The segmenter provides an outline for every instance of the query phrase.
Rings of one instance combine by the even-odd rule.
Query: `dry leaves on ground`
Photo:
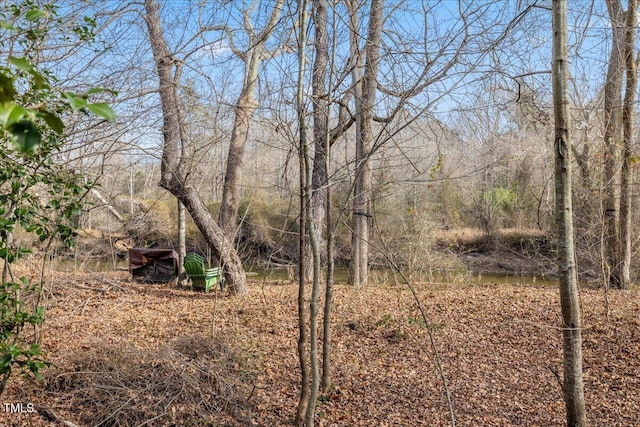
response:
[[[46,371],[44,383],[36,384],[14,380],[4,402],[30,402],[50,408],[56,415],[79,425],[92,425],[104,419],[103,425],[155,425],[241,425],[280,426],[292,424],[298,397],[299,377],[296,349],[297,331],[296,286],[288,283],[253,282],[246,298],[197,293],[167,285],[132,284],[125,273],[100,273],[67,277],[61,273],[52,278],[44,347],[56,366]],[[564,407],[558,379],[562,372],[558,293],[555,288],[517,285],[468,285],[424,284],[417,288],[431,325],[423,324],[410,292],[404,286],[388,284],[359,290],[343,285],[335,287],[333,327],[334,389],[321,395],[317,419],[321,426],[448,426],[446,401],[427,336],[427,326],[434,333],[454,403],[458,426],[555,426],[564,424]],[[640,296],[638,290],[609,293],[610,316],[606,320],[603,291],[583,288],[585,388],[589,421],[592,426],[640,426]],[[0,425],[53,425],[37,414],[2,414]]]

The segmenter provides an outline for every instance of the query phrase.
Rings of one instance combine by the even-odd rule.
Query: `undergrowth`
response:
[[[230,423],[245,425],[250,423],[251,406],[248,401],[252,373],[245,367],[241,357],[222,339],[213,339],[203,336],[188,336],[177,339],[162,347],[153,350],[127,349],[105,343],[84,352],[76,353],[71,360],[73,368],[69,370],[60,370],[47,381],[45,390],[61,394],[78,415],[81,422],[86,425],[99,426],[188,425],[226,425]]]

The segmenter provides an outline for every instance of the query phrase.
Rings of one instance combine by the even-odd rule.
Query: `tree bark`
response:
[[[314,238],[322,245],[322,230],[324,219],[326,192],[321,190],[327,185],[328,170],[325,160],[328,154],[328,114],[327,105],[328,97],[326,85],[328,57],[327,12],[327,0],[313,0],[313,16],[315,31],[314,45],[315,53],[312,75],[312,90],[314,157],[311,181],[312,189],[310,208],[313,219],[311,232],[314,234]],[[306,263],[305,277],[308,281],[312,280],[312,261],[309,257]],[[311,256],[311,250],[306,255]]]
[[[186,210],[184,206],[180,200],[176,200],[177,205],[178,223],[178,245],[179,263],[179,267],[178,282],[180,283],[186,279],[186,272],[184,268],[184,260],[186,256]]]
[[[325,299],[323,317],[323,343],[321,388],[326,391],[332,389],[332,375],[331,354],[332,350],[331,337],[331,321],[333,292],[334,262],[334,229],[332,221],[331,209],[332,207],[330,187],[326,187],[326,207],[325,218],[327,233],[326,243],[327,267],[325,289]]]
[[[180,131],[179,108],[176,85],[172,73],[174,66],[174,59],[169,50],[163,32],[160,19],[159,6],[156,0],[145,0],[146,19],[152,51],[159,78],[159,92],[163,116],[163,126],[162,130],[164,139],[161,167],[161,179],[159,185],[171,193],[182,202],[210,246],[215,256],[219,258],[224,271],[226,280],[230,290],[236,294],[243,294],[247,293],[246,284],[246,276],[240,259],[231,242],[225,236],[223,231],[213,219],[206,206],[194,188],[186,184],[180,170]]]
[[[360,93],[356,92],[356,115],[361,119],[356,121],[356,171],[352,218],[352,254],[350,266],[350,281],[355,286],[359,287],[367,285],[368,271],[369,219],[371,215],[370,208],[371,186],[371,173],[369,161],[373,136],[372,127],[377,86],[377,80],[381,41],[383,0],[371,0],[367,38],[365,44],[365,60],[364,73],[361,80],[354,79],[354,86],[361,86]],[[357,8],[352,7],[352,13],[357,13]],[[357,77],[355,71],[352,76]]]
[[[251,75],[254,80],[244,87],[235,108],[235,115],[227,159],[223,191],[219,217],[219,222],[228,240],[235,241],[237,216],[241,199],[242,181],[242,170],[244,151],[250,127],[249,122],[257,107],[257,103],[253,97],[253,92],[255,88],[255,79],[257,79],[258,63],[252,61],[246,66],[251,68]]]
[[[314,425],[314,420],[320,383],[318,345],[318,311],[320,283],[320,243],[314,230],[321,228],[321,224],[316,224],[313,212],[309,207],[305,212],[307,216],[307,223],[308,233],[313,265],[312,272],[312,285],[309,314],[309,339],[310,343],[309,354],[311,373],[311,381],[309,403],[306,412],[305,421],[305,425],[309,427]],[[306,206],[311,206],[312,200],[312,164],[309,142],[306,137],[301,142],[305,168],[305,190],[303,191]]]
[[[312,77],[313,103],[313,122],[315,150],[311,183],[310,223],[311,251],[313,264],[312,275],[314,290],[320,281],[320,266],[321,262],[320,249],[323,243],[322,230],[327,214],[327,204],[330,197],[330,190],[328,186],[329,151],[328,136],[328,112],[329,95],[326,82],[329,57],[328,38],[328,5],[326,0],[313,0],[313,17],[315,32],[314,44],[315,54]],[[326,389],[330,386],[331,379],[330,352],[330,321],[331,289],[329,276],[332,272],[327,267],[323,329],[322,366],[322,387]],[[332,254],[327,249],[327,263],[332,263],[329,258]],[[331,225],[327,223],[327,234]],[[329,244],[328,237],[325,244]]]
[[[304,80],[306,33],[306,29],[308,14],[307,0],[302,0],[299,5],[298,18],[298,70],[296,104],[299,134],[299,145],[298,149],[300,194],[299,237],[298,281],[298,318],[299,334],[297,348],[301,372],[301,385],[300,396],[297,408],[295,421],[297,426],[303,426],[310,427],[313,423],[313,416],[311,420],[311,424],[307,424],[309,411],[315,412],[315,403],[311,402],[312,389],[310,384],[312,372],[308,356],[307,343],[309,335],[307,331],[305,295],[305,279],[306,241],[306,236],[308,229],[307,221],[310,215],[307,215],[309,198],[307,194],[308,188],[306,148],[307,148],[307,134],[304,103]]]
[[[604,178],[603,186],[604,190],[603,209],[605,260],[607,267],[607,286],[620,287],[620,235],[619,231],[620,217],[618,208],[620,194],[619,190],[620,178],[619,151],[620,151],[621,129],[622,95],[624,36],[624,13],[621,6],[620,0],[606,0],[612,27],[612,44],[606,80],[604,87]]]
[[[563,323],[564,393],[567,425],[573,427],[584,427],[586,423],[586,415],[584,395],[582,359],[582,326],[575,260],[571,176],[571,146],[569,102],[567,84],[568,80],[567,29],[567,7],[566,0],[554,0],[552,8],[553,12],[553,65],[552,76],[555,125],[555,137],[554,141],[555,161],[556,218],[558,235],[560,296]]]
[[[225,233],[226,238],[233,242],[235,238],[237,217],[242,194],[242,172],[244,152],[249,133],[251,118],[259,105],[255,98],[255,93],[260,65],[263,59],[264,46],[275,26],[282,10],[283,0],[278,0],[268,21],[260,33],[249,36],[249,48],[247,52],[241,54],[245,65],[245,73],[242,90],[235,107],[235,115],[226,165],[225,179],[219,217],[219,223]],[[244,18],[249,21],[249,16]]]
[[[350,52],[352,87],[354,98],[354,108],[356,120],[356,165],[354,173],[356,177],[356,181],[354,184],[354,196],[352,214],[351,247],[351,254],[349,276],[349,283],[355,286],[360,286],[362,282],[360,265],[361,253],[361,247],[360,242],[357,238],[359,232],[360,222],[356,221],[357,212],[356,207],[356,203],[361,199],[356,200],[356,196],[359,186],[357,175],[359,170],[358,165],[358,156],[361,145],[358,139],[361,134],[363,117],[362,112],[362,56],[359,49],[358,16],[359,5],[357,0],[347,0],[350,34]]]
[[[617,263],[620,288],[625,289],[629,287],[631,283],[630,271],[632,247],[631,242],[631,192],[632,180],[631,169],[632,145],[634,126],[635,103],[637,83],[637,75],[635,55],[635,29],[637,17],[638,0],[629,0],[625,20],[624,60],[626,76],[624,100],[622,117],[623,129],[623,147],[621,171],[620,216],[620,258]]]

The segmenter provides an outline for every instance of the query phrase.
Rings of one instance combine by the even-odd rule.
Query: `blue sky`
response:
[[[406,106],[412,111],[431,115],[446,123],[455,124],[454,111],[461,108],[480,108],[476,100],[486,90],[482,108],[494,108],[505,99],[492,97],[490,91],[499,86],[504,90],[517,91],[515,76],[530,75],[519,78],[521,82],[536,88],[542,100],[548,101],[550,96],[549,78],[551,26],[550,11],[535,7],[515,25],[502,42],[510,50],[490,49],[492,40],[504,32],[505,26],[527,6],[527,1],[411,1],[403,3],[386,1],[387,13],[393,12],[385,23],[385,53],[380,70],[381,85],[398,90],[410,87],[428,61],[433,61],[427,78],[436,77],[461,43],[462,35],[450,37],[462,28],[461,9],[470,24],[470,49],[459,56],[460,62],[449,69],[447,76],[433,82]],[[95,42],[78,50],[62,62],[57,71],[62,79],[68,76],[77,83],[106,86],[118,90],[124,102],[116,103],[122,117],[128,117],[131,134],[149,140],[159,130],[160,116],[154,91],[157,86],[155,72],[139,5],[108,1],[98,3],[84,12],[95,15],[102,31]],[[242,23],[241,10],[248,2],[212,2],[164,1],[161,12],[167,38],[178,59],[187,58],[181,83],[195,88],[200,103],[217,112],[217,121],[230,123],[229,113],[240,91],[243,73],[242,63],[230,50],[226,32],[208,31],[194,38],[201,27],[226,25],[230,30],[239,49],[247,49],[248,39]],[[589,99],[597,96],[604,80],[609,47],[607,39],[609,28],[604,1],[572,3],[569,18],[572,43],[571,70],[583,97]],[[261,115],[277,113],[291,117],[286,101],[291,101],[295,83],[296,53],[292,51],[264,61],[259,89],[261,94],[267,96]],[[336,74],[345,71],[348,42],[344,8],[340,6],[336,12]],[[268,44],[270,51],[283,44],[292,18],[285,12],[276,35]],[[252,11],[252,20],[258,29],[269,14],[273,4],[272,0],[260,3]],[[379,94],[379,113],[387,111],[397,101]],[[61,13],[65,13],[81,3],[61,2]],[[363,9],[360,32],[365,33],[366,9]],[[435,60],[439,51],[444,53],[439,60]],[[500,74],[490,74],[497,66]],[[342,86],[350,85],[348,76]]]

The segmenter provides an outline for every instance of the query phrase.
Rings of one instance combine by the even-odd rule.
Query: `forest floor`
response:
[[[234,297],[216,292],[204,294],[173,286],[133,283],[126,273],[52,273],[43,346],[53,365],[45,370],[43,381],[36,383],[15,376],[3,398],[4,406],[0,414],[0,426],[45,426],[62,425],[45,420],[46,416],[84,426],[171,426],[291,426],[298,399],[300,377],[296,352],[297,333],[297,286],[289,282],[251,282],[248,296]],[[388,283],[359,289],[339,284],[335,290],[333,316],[333,390],[321,393],[317,410],[317,426],[447,426],[450,421],[443,387],[427,332],[432,331],[449,389],[458,426],[556,426],[564,424],[564,406],[559,382],[562,372],[559,296],[556,287],[524,285],[418,283],[416,290],[430,325],[424,325],[410,290],[401,284]],[[640,289],[611,292],[583,287],[585,391],[589,426],[640,426]],[[7,403],[23,403],[23,414],[7,413]]]

